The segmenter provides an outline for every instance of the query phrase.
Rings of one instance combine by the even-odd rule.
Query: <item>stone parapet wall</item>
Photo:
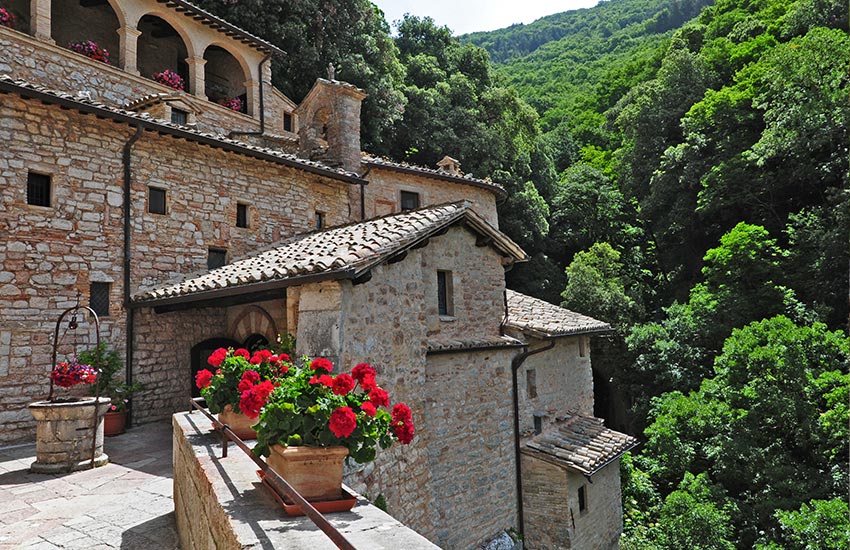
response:
[[[307,517],[288,517],[265,487],[259,485],[256,473],[258,467],[239,449],[231,445],[227,458],[221,458],[220,436],[210,430],[210,421],[199,412],[175,414],[173,418],[174,438],[174,498],[177,526],[182,549],[199,549],[285,548],[291,550],[320,550],[337,548]],[[326,518],[357,548],[381,550],[434,550],[438,548],[409,528],[358,496],[358,502],[351,512],[327,514]]]

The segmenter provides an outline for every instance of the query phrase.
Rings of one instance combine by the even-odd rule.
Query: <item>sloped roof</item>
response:
[[[362,158],[362,162],[367,166],[382,168],[415,175],[470,185],[486,189],[494,193],[497,197],[502,198],[508,197],[505,189],[501,184],[488,180],[475,178],[468,175],[453,175],[443,171],[404,163],[395,162],[387,159],[370,156],[367,155]]]
[[[587,476],[592,475],[639,443],[636,438],[605,427],[602,419],[577,415],[570,415],[562,418],[562,424],[555,429],[538,435],[525,443],[523,453],[548,459]]]
[[[521,347],[526,344],[514,338],[506,336],[481,336],[460,340],[432,340],[427,343],[427,353],[431,354],[459,352],[505,348]]]
[[[51,89],[5,75],[0,75],[0,93],[14,93],[26,98],[36,99],[48,104],[52,104],[124,123],[147,130],[184,139],[271,162],[288,166],[355,184],[363,184],[368,183],[354,173],[318,162],[305,159],[279,150],[255,146],[217,134],[202,132],[155,118],[146,113],[140,113],[110,106],[82,96]]]
[[[529,333],[534,336],[541,337],[551,337],[566,336],[582,334],[608,332],[612,330],[609,324],[549,303],[544,301],[506,288],[508,311],[506,325]]]
[[[135,304],[149,305],[169,300],[198,301],[215,297],[217,292],[242,288],[246,293],[294,285],[305,280],[363,279],[373,267],[387,260],[401,259],[411,247],[424,245],[430,237],[437,235],[455,223],[462,222],[472,230],[493,239],[491,245],[513,261],[525,261],[527,257],[520,247],[485,221],[473,211],[470,201],[460,201],[377,218],[299,235],[286,239],[267,249],[208,272],[191,276],[179,282],[170,282],[136,293],[131,300]]]

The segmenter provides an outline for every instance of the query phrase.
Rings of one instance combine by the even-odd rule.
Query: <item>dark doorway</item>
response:
[[[246,338],[244,344],[244,348],[252,352],[256,351],[259,349],[264,349],[269,346],[269,341],[264,335],[255,333],[251,335]]]
[[[240,343],[231,339],[225,338],[213,338],[201,342],[192,347],[191,352],[191,369],[189,382],[191,389],[191,394],[193,398],[200,397],[200,392],[195,383],[195,375],[201,370],[210,368],[207,361],[212,352],[221,347],[226,348],[230,347],[237,348],[241,347]]]

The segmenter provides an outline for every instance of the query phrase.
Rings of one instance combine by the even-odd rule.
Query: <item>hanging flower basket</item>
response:
[[[73,51],[97,61],[108,63],[109,61],[109,53],[105,48],[101,48],[97,43],[89,40],[90,41],[72,42],[69,43],[68,48]]]
[[[159,83],[177,90],[185,90],[185,83],[182,77],[179,74],[169,69],[153,74],[153,80]]]
[[[14,29],[15,28],[16,20],[15,16],[5,8],[0,8],[0,26],[3,26]]]
[[[223,106],[235,111],[240,112],[242,111],[243,104],[241,99],[237,97],[222,99],[218,103]]]

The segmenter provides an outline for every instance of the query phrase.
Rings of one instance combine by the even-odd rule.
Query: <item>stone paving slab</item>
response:
[[[105,550],[110,549],[179,550],[172,495],[172,435],[169,421],[136,427],[121,435],[105,439],[105,451],[111,462],[103,467],[66,474],[37,474],[29,472],[29,466],[35,459],[35,444],[0,448],[0,550]]]

